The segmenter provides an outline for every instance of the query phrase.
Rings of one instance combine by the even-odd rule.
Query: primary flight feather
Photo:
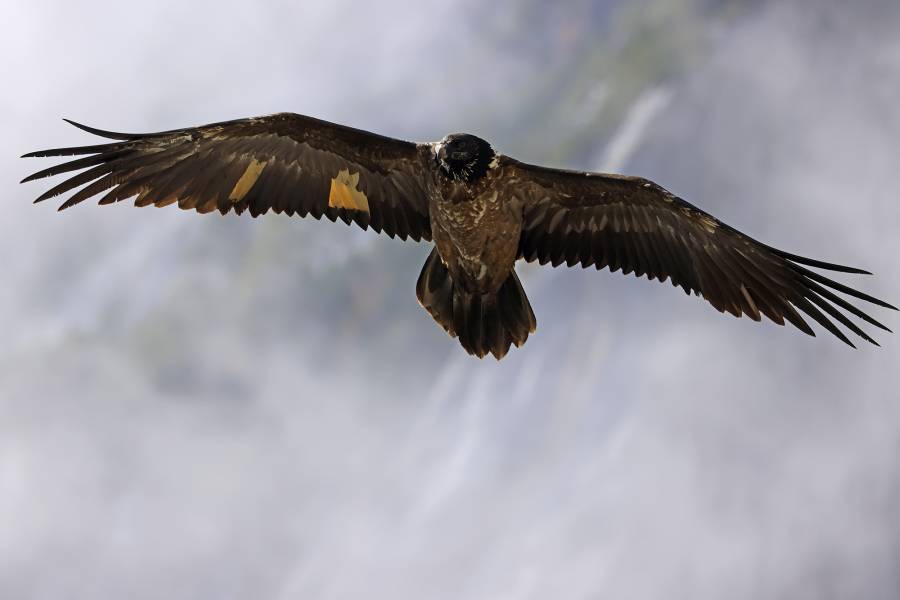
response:
[[[618,175],[569,171],[529,165],[495,152],[488,142],[469,134],[453,134],[436,143],[415,144],[289,112],[150,134],[113,133],[69,122],[87,132],[116,141],[111,143],[31,152],[26,157],[82,156],[27,176],[22,182],[79,171],[37,198],[37,202],[74,191],[60,206],[60,210],[101,194],[100,205],[135,197],[136,206],[173,204],[202,213],[249,212],[253,217],[269,212],[341,220],[406,240],[433,242],[434,247],[417,281],[416,297],[437,322],[472,355],[503,357],[512,345],[521,346],[536,327],[535,317],[513,267],[517,260],[600,268],[666,281],[703,297],[718,310],[760,321],[763,315],[782,326],[786,320],[808,335],[814,335],[803,314],[852,347],[853,343],[835,322],[866,341],[876,343],[850,316],[884,330],[889,329],[836,292],[895,311],[890,304],[837,282],[807,267],[863,275],[866,271],[797,256],[760,243],[648,180]]]

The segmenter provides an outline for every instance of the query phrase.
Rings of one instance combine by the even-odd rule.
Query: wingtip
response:
[[[820,263],[823,265],[818,268],[844,273],[859,275],[866,275],[870,276],[874,274],[869,271],[855,267],[835,264],[831,263]]]
[[[62,120],[66,123],[84,131],[91,132],[92,128],[86,125],[80,123],[68,118],[63,117]]]
[[[851,341],[845,337],[839,337],[839,339],[849,346],[854,350],[858,349],[856,345]]]
[[[62,118],[63,121],[77,128],[90,133],[95,133],[96,129],[92,127],[82,124],[71,119],[66,118]]]
[[[22,179],[19,183],[21,184],[41,179],[51,176],[53,176],[44,169],[43,171],[39,171],[31,174]]]
[[[865,297],[865,299],[874,304],[883,308],[896,311],[900,310],[895,306],[884,301],[876,298],[869,299]]]
[[[870,276],[874,273],[860,268],[832,263],[828,263],[821,261],[816,261],[810,260],[806,263],[802,263],[815,267],[836,272],[858,275],[866,275]]]
[[[851,274],[868,275],[873,275],[870,271],[858,268],[814,259],[791,253],[763,244],[768,249],[780,257],[798,264],[810,266],[817,268],[831,271]]]
[[[89,126],[79,123],[71,119],[63,117],[62,120],[67,123],[75,127],[84,130],[88,131],[86,130],[92,129]]]
[[[865,321],[886,332],[892,334],[893,332],[891,329],[874,319],[866,318]]]
[[[20,158],[43,158],[48,156],[52,156],[52,154],[48,154],[54,150],[39,150],[26,153],[20,156]],[[76,127],[86,131],[90,131],[92,129],[88,127],[66,118],[63,118],[62,120]],[[20,183],[24,183],[27,179],[20,182]]]
[[[873,273],[867,270],[855,267],[850,266],[838,265],[834,264],[833,266],[842,268],[844,272],[852,274],[867,275],[871,276]]]
[[[63,118],[63,121],[75,127],[91,134],[110,139],[122,141],[137,139],[144,136],[140,134],[130,134],[103,130],[79,123],[73,120],[67,118]]]

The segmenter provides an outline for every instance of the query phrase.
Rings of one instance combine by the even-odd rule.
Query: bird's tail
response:
[[[514,270],[510,271],[508,278],[495,294],[482,295],[469,293],[454,283],[447,268],[437,251],[433,249],[424,266],[418,280],[416,290],[418,300],[431,315],[451,336],[456,337],[467,352],[480,358],[490,353],[499,361],[508,351],[511,344],[521,346],[536,327],[536,320],[528,299]]]

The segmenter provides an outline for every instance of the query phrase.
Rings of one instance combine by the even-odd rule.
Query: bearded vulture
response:
[[[433,318],[473,356],[503,358],[512,344],[523,345],[537,322],[514,268],[518,259],[543,264],[604,268],[672,284],[706,299],[716,310],[760,321],[763,315],[781,326],[787,321],[806,334],[815,335],[801,312],[848,345],[854,346],[835,321],[864,340],[877,345],[848,315],[889,332],[888,328],[835,292],[895,311],[892,305],[830,279],[808,267],[859,275],[868,272],[795,255],[758,242],[649,180],[622,175],[562,170],[527,164],[496,152],[488,142],[471,134],[452,134],[435,143],[411,143],[289,112],[148,134],[125,134],[100,130],[68,121],[85,131],[114,142],[31,152],[24,157],[80,156],[26,177],[23,182],[80,171],[36,198],[36,203],[78,189],[61,204],[60,211],[102,193],[99,204],[108,204],[134,197],[136,206],[171,205],[196,211],[260,215],[271,212],[339,220],[394,237],[434,243],[416,284],[417,299]]]

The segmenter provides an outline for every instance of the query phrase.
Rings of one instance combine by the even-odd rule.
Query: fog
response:
[[[85,204],[58,214],[53,203],[30,204],[49,183],[15,184],[48,161],[15,158],[34,149],[90,143],[91,137],[61,122],[61,116],[114,131],[152,131],[280,111],[303,113],[398,137],[428,141],[453,131],[472,131],[517,158],[550,165],[613,170],[645,176],[759,239],[795,253],[870,269],[876,276],[838,278],[895,304],[900,300],[900,210],[894,185],[900,154],[900,7],[886,0],[844,4],[835,0],[575,2],[555,8],[536,2],[406,2],[124,3],[11,0],[5,12],[0,175],[6,186],[0,235],[0,543],[0,598],[597,598],[897,598],[900,592],[900,340],[880,331],[881,348],[849,349],[822,330],[814,340],[792,329],[725,316],[670,285],[592,270],[518,266],[538,321],[538,332],[501,362],[472,359],[418,307],[413,287],[429,248],[330,223],[271,215],[259,219]],[[897,329],[897,315],[875,310],[872,315]]]

